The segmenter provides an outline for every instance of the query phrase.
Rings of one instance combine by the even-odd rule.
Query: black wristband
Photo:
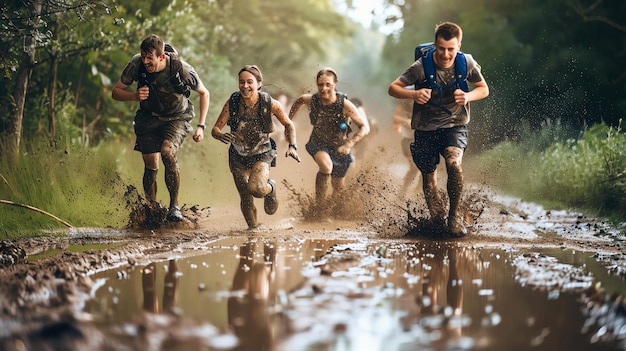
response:
[[[206,129],[206,125],[204,124],[198,124],[197,127],[202,128],[204,131]]]
[[[289,147],[293,147],[295,151],[296,150],[297,152],[297,145],[295,144],[289,144]]]

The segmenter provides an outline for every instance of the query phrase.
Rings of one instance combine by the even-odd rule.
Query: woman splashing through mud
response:
[[[332,186],[334,196],[344,187],[346,174],[354,158],[352,154],[352,148],[364,137],[369,133],[369,126],[365,117],[360,114],[354,104],[343,93],[335,91],[338,79],[337,74],[332,68],[324,68],[317,73],[316,80],[318,92],[314,94],[305,94],[296,99],[290,110],[289,118],[293,119],[301,106],[306,105],[309,110],[310,119],[313,129],[306,147],[307,152],[313,157],[319,168],[316,178],[315,185],[316,200],[318,205],[325,205],[329,196],[329,182]],[[351,129],[349,124],[354,124],[360,129],[350,136]]]
[[[279,102],[271,97],[268,93],[260,92],[262,85],[262,73],[256,65],[246,65],[238,72],[239,82],[239,91],[233,93],[224,106],[213,128],[211,133],[214,138],[226,144],[230,143],[229,152],[229,165],[241,200],[240,207],[250,230],[258,226],[256,208],[254,204],[254,198],[264,198],[264,211],[270,215],[276,213],[278,206],[278,202],[276,194],[276,181],[269,179],[270,167],[275,165],[276,151],[276,144],[269,136],[274,130],[272,115],[284,126],[285,139],[289,142],[289,147],[285,155],[291,157],[300,162],[300,158],[297,153],[295,144],[296,136],[294,124],[285,114]],[[221,130],[228,124],[230,132],[224,134]]]

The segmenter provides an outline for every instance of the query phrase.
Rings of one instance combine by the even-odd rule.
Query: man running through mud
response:
[[[112,99],[120,101],[140,101],[140,107],[135,114],[134,127],[137,138],[134,149],[141,152],[144,164],[143,189],[152,209],[158,208],[156,175],[159,167],[159,155],[162,156],[165,169],[165,181],[170,197],[167,220],[176,222],[184,220],[177,201],[180,184],[180,171],[177,161],[177,153],[186,135],[193,130],[190,124],[195,115],[193,106],[188,97],[191,89],[200,94],[200,113],[198,125],[193,137],[193,141],[200,142],[204,137],[205,122],[209,106],[209,93],[196,73],[194,68],[174,55],[166,54],[164,41],[156,35],[150,35],[141,42],[141,53],[134,56],[126,66],[112,92]],[[131,84],[138,81],[138,89],[134,91],[127,91]]]
[[[459,209],[463,186],[462,157],[468,141],[467,125],[470,120],[470,109],[469,102],[483,99],[489,95],[488,85],[481,73],[481,68],[471,55],[460,53],[462,37],[462,30],[457,24],[446,22],[436,25],[434,49],[429,56],[417,59],[403,74],[390,84],[388,94],[396,98],[414,100],[414,105],[411,126],[414,130],[414,141],[410,147],[413,160],[422,173],[424,195],[432,219],[437,222],[444,222],[445,211],[437,184],[437,167],[441,154],[444,158],[448,176],[447,187],[449,200],[448,225],[451,236],[458,237],[466,235],[467,231]],[[459,65],[466,63],[466,81],[472,82],[475,89],[465,92],[460,85],[466,83],[458,81],[455,66]],[[434,71],[435,84],[429,84],[425,72],[425,66],[434,61]],[[411,85],[415,85],[415,89],[406,89]]]

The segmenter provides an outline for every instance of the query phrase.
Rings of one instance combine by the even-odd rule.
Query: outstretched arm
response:
[[[289,119],[292,120],[294,118],[301,106],[306,105],[306,106],[310,106],[311,98],[312,94],[304,94],[297,98],[292,105],[289,114]]]

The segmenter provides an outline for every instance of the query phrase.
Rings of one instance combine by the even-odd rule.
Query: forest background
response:
[[[223,182],[231,182],[223,147],[209,136],[209,130],[230,93],[237,89],[236,71],[244,64],[258,64],[264,72],[264,89],[273,94],[284,93],[292,97],[315,90],[314,74],[322,67],[331,66],[339,71],[339,89],[363,100],[369,115],[376,116],[379,128],[389,130],[396,101],[387,95],[387,86],[412,63],[415,45],[432,39],[436,23],[453,20],[464,28],[463,51],[475,55],[492,90],[489,98],[473,105],[472,138],[466,166],[474,177],[506,193],[559,208],[574,208],[591,214],[606,216],[616,223],[626,221],[626,138],[621,126],[626,102],[626,2],[618,0],[450,0],[446,2],[425,0],[384,0],[372,9],[372,22],[367,28],[348,15],[367,2],[352,0],[97,0],[23,0],[0,4],[0,212],[0,239],[35,234],[61,226],[60,222],[12,204],[24,204],[52,213],[76,226],[123,228],[129,217],[123,200],[128,184],[139,184],[141,169],[139,156],[132,152],[134,103],[113,102],[110,91],[145,35],[155,32],[177,48],[183,58],[196,68],[212,96],[203,147],[187,142],[180,157],[185,177],[182,185],[196,188],[182,193],[186,202],[212,206],[233,197],[233,189],[224,189]]]

